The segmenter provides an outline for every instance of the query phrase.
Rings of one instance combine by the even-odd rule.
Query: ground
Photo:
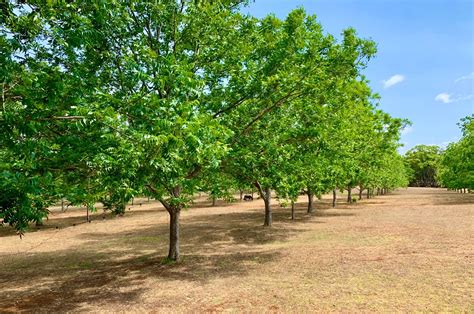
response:
[[[297,208],[297,221],[290,221],[290,208],[282,208],[274,201],[274,227],[263,227],[263,201],[227,203],[219,202],[215,208],[203,197],[193,207],[182,213],[181,242],[182,262],[168,265],[162,261],[167,252],[168,216],[158,204],[139,199],[125,216],[116,218],[100,213],[94,214],[92,223],[84,223],[85,209],[69,209],[65,214],[54,208],[45,226],[28,233],[21,239],[6,227],[0,227],[0,312],[29,311],[54,312],[76,311],[201,312],[286,312],[333,311],[341,312],[364,311],[453,311],[474,312],[474,194],[460,194],[442,189],[408,188],[351,205],[340,203],[337,209],[330,208],[330,195],[315,203],[316,211],[311,216],[305,213],[305,198],[301,196]]]

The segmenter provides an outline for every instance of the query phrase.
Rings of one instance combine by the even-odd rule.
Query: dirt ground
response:
[[[459,194],[441,189],[411,188],[349,205],[340,202],[337,209],[330,208],[330,196],[324,196],[322,201],[316,202],[316,211],[311,216],[305,213],[306,200],[302,195],[297,207],[297,221],[290,221],[290,209],[281,207],[274,201],[274,227],[263,228],[263,200],[228,204],[220,201],[215,208],[203,197],[194,206],[181,214],[181,250],[184,259],[178,264],[161,263],[167,252],[168,238],[167,213],[156,203],[138,199],[124,217],[105,216],[100,212],[93,215],[91,223],[85,223],[85,209],[70,209],[64,214],[56,207],[44,227],[34,228],[21,239],[8,227],[0,227],[0,312],[32,311],[37,312],[242,312],[262,312],[445,311],[474,312],[474,195]]]

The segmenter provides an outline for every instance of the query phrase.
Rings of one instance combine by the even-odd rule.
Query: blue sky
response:
[[[461,118],[474,113],[474,0],[283,0],[255,0],[246,11],[259,18],[271,13],[283,19],[293,8],[304,7],[309,14],[316,14],[325,31],[337,36],[345,28],[353,26],[361,37],[373,39],[377,43],[378,51],[376,58],[372,60],[364,73],[371,82],[372,89],[381,95],[381,109],[396,117],[407,118],[414,124],[405,130],[401,141],[406,146],[399,151],[403,152],[418,144],[433,144],[443,146],[460,138],[461,132],[456,124]]]

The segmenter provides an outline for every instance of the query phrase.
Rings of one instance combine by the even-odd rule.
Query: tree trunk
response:
[[[350,186],[349,185],[347,190],[348,192],[347,201],[348,203],[352,203],[352,190]]]
[[[173,206],[168,210],[170,217],[170,237],[169,248],[168,259],[175,261],[178,261],[180,257],[179,246],[179,224],[180,212],[181,208],[177,206]]]
[[[359,200],[362,200],[362,195],[363,189],[361,185],[359,188]]]
[[[291,219],[294,220],[295,220],[295,205],[293,199],[291,202]]]
[[[370,197],[370,190],[368,187],[367,191],[367,195],[366,196],[368,200]]]
[[[90,221],[89,218],[89,206],[86,206],[86,221],[89,222]]]
[[[337,195],[336,194],[336,189],[333,189],[333,196],[332,207],[335,208],[336,206]]]
[[[262,187],[258,181],[254,181],[254,185],[257,189],[260,196],[264,201],[265,207],[265,215],[264,226],[272,226],[272,220],[271,199],[271,191],[269,187],[268,187],[264,189]]]
[[[214,196],[212,196],[212,206],[214,207],[216,204],[216,197]]]
[[[377,196],[380,195],[380,188],[377,188],[376,196],[377,194]]]
[[[272,219],[271,200],[271,192],[269,188],[266,188],[262,196],[264,200],[265,206],[265,217],[264,226],[272,226]]]
[[[240,201],[244,200],[243,199],[243,194],[244,194],[243,190],[240,190]]]
[[[314,195],[309,189],[307,193],[308,197],[308,204],[307,213],[313,213],[313,205]]]

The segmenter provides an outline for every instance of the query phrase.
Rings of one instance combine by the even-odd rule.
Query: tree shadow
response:
[[[474,205],[474,194],[463,193],[459,193],[451,191],[447,191],[444,195],[440,196],[436,196],[436,200],[434,204],[435,205],[465,205],[469,204]]]
[[[232,276],[242,276],[266,263],[278,259],[281,253],[275,248],[261,246],[275,242],[287,241],[290,235],[298,231],[290,224],[286,224],[288,213],[277,209],[274,216],[276,222],[285,221],[276,228],[267,228],[260,225],[264,214],[259,210],[250,212],[196,215],[183,217],[181,235],[183,260],[179,263],[169,265],[161,263],[165,255],[168,243],[168,223],[160,223],[155,226],[142,229],[134,228],[116,233],[83,233],[77,236],[87,241],[69,249],[50,252],[12,254],[0,255],[2,266],[0,270],[0,288],[3,296],[0,300],[1,310],[24,311],[65,312],[79,309],[86,303],[96,304],[107,303],[136,303],[145,291],[140,287],[145,280],[154,279],[170,284],[174,281],[192,281],[204,284],[214,279]]]
[[[94,250],[84,250],[80,252],[66,251],[36,254],[32,259],[36,267],[24,267],[13,271],[16,262],[13,258],[0,272],[0,287],[2,294],[0,301],[0,308],[4,311],[16,311],[67,312],[80,309],[83,304],[137,304],[142,294],[147,290],[141,287],[146,280],[155,279],[164,284],[176,284],[176,281],[192,281],[204,284],[212,279],[233,276],[243,276],[249,271],[259,267],[264,263],[277,259],[280,253],[274,251],[254,251],[250,252],[208,255],[194,254],[187,254],[182,262],[173,264],[164,264],[160,262],[161,257],[154,254],[137,254],[124,259],[122,252],[99,254]],[[18,286],[24,287],[18,290]]]
[[[308,230],[290,219],[290,209],[274,204],[273,209],[274,227],[263,227],[263,209],[248,210],[240,212],[208,212],[196,215],[182,215],[181,230],[181,250],[184,256],[181,262],[173,264],[161,263],[168,248],[168,222],[161,222],[152,227],[128,226],[126,230],[111,233],[101,232],[82,233],[76,236],[82,240],[79,244],[68,249],[45,252],[0,255],[2,267],[0,269],[0,289],[2,293],[0,300],[0,308],[5,311],[29,311],[62,312],[78,310],[86,304],[136,304],[145,292],[146,280],[156,280],[165,285],[177,285],[177,281],[207,283],[217,278],[246,275],[265,264],[279,259],[282,253],[275,244],[286,242],[295,234]],[[352,216],[355,214],[322,209],[328,204],[317,204],[315,212],[310,215],[306,213],[306,204],[299,202],[296,206],[296,215],[298,222],[309,223],[324,223],[319,218],[346,216]],[[159,209],[136,211],[135,215],[143,215]],[[64,220],[70,224],[73,220]]]

